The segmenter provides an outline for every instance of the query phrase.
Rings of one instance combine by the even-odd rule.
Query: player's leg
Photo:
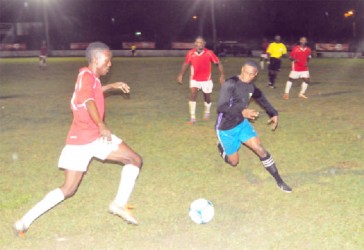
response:
[[[289,93],[292,86],[293,81],[296,77],[295,76],[295,72],[293,71],[291,71],[289,75],[289,78],[287,82],[286,83],[285,89],[283,97],[283,99],[288,100],[289,98]]]
[[[25,233],[30,226],[36,219],[49,210],[64,200],[72,196],[76,192],[84,174],[84,172],[71,170],[64,170],[65,178],[64,182],[61,188],[57,188],[51,191],[39,202],[22,217],[22,219],[16,222],[14,227],[16,232],[19,236],[23,237]]]
[[[235,127],[229,130],[216,130],[217,136],[219,141],[217,145],[218,151],[220,155],[226,163],[234,167],[236,167],[237,166],[239,162],[239,158],[238,151],[240,149],[241,143],[238,134],[241,129],[242,124],[240,124]]]
[[[199,84],[195,81],[191,81],[190,92],[189,106],[190,116],[190,122],[188,122],[192,124],[196,122],[196,103],[198,91],[199,88],[194,85]]]
[[[261,70],[264,70],[264,63],[265,61],[264,54],[261,54],[260,59],[260,64]]]
[[[302,78],[303,80],[303,81],[301,85],[301,89],[298,96],[301,98],[306,99],[308,98],[305,94],[306,91],[310,82],[310,79],[308,74],[307,76],[306,76]]]
[[[202,91],[204,96],[204,105],[205,109],[204,110],[204,114],[203,119],[205,120],[209,120],[210,116],[211,104],[212,106],[211,99],[211,95],[213,88],[213,83],[211,80],[203,83],[202,87]]]
[[[272,88],[275,88],[275,81],[277,73],[277,59],[275,58],[270,58],[270,61],[268,69],[268,75],[269,81],[268,86]]]
[[[279,188],[284,191],[287,192],[291,192],[292,190],[282,179],[279,173],[275,163],[272,157],[264,148],[259,138],[258,137],[254,137],[243,143],[254,152],[260,159],[262,163],[265,168],[275,179]]]
[[[121,178],[117,193],[114,201],[110,204],[109,209],[111,213],[119,215],[129,223],[134,224],[138,224],[136,220],[132,216],[128,210],[127,203],[130,197],[135,185],[136,180],[138,176],[143,163],[142,158],[124,142],[123,142],[118,146],[117,150],[112,151],[106,158],[108,160],[119,163],[124,164],[123,168],[121,172]]]

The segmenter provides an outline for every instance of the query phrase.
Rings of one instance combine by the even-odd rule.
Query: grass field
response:
[[[125,224],[121,219],[107,213],[108,204],[114,198],[120,178],[120,166],[93,161],[76,195],[36,220],[24,239],[15,238],[11,225],[49,191],[62,184],[64,175],[57,169],[57,162],[72,118],[69,105],[78,68],[86,64],[82,58],[50,58],[47,71],[38,70],[36,58],[26,59],[0,59],[0,249],[363,249],[364,243],[364,59],[314,59],[311,65],[312,84],[306,93],[311,99],[301,100],[296,97],[300,84],[294,83],[290,101],[281,98],[289,67],[285,60],[275,91],[266,87],[266,71],[262,72],[256,83],[280,112],[280,126],[274,134],[265,124],[268,117],[263,115],[254,125],[267,149],[271,152],[283,177],[295,190],[289,195],[278,189],[255,155],[245,148],[240,149],[241,162],[237,168],[228,167],[220,158],[215,147],[214,114],[211,121],[200,121],[194,126],[187,125],[188,115],[188,85],[178,86],[176,80],[183,58],[114,58],[112,71],[102,82],[122,80],[130,84],[132,91],[130,99],[116,93],[107,97],[106,121],[110,128],[144,157],[144,166],[130,202],[136,206],[134,213],[140,224],[136,227]],[[191,201],[201,197],[211,200],[215,206],[215,217],[211,223],[197,226],[188,218],[188,208]],[[243,58],[228,58],[224,63],[226,75],[239,73]],[[200,95],[196,113],[202,118],[202,100]],[[217,99],[219,87],[216,83],[213,99]],[[252,107],[262,110],[252,102]],[[217,84],[216,68],[214,78]]]

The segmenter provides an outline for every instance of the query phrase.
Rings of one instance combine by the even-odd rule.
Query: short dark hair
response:
[[[200,35],[196,37],[195,40],[195,41],[199,39],[203,40],[205,42],[207,41],[204,39],[205,38]]]
[[[255,68],[258,72],[260,68],[259,67],[257,62],[253,60],[249,60],[247,61],[242,65],[245,66],[250,66],[254,68]]]
[[[89,63],[93,62],[92,61],[99,52],[107,50],[111,50],[110,49],[105,43],[99,42],[91,42],[86,49],[85,55]]]

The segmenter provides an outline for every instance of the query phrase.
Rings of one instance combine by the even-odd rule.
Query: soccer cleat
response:
[[[131,215],[130,210],[131,208],[128,206],[119,206],[113,202],[109,205],[109,212],[112,214],[120,216],[123,219],[129,224],[136,225],[138,225],[138,223],[135,218]]]
[[[191,125],[192,125],[196,123],[196,119],[195,118],[191,118],[189,122],[187,123]]]
[[[292,188],[289,187],[286,183],[282,181],[283,182],[277,183],[277,184],[279,188],[283,191],[287,193],[291,193],[292,192]]]
[[[283,99],[288,100],[289,98],[289,94],[288,93],[284,93],[283,98]]]
[[[203,121],[204,120],[206,121],[210,119],[210,113],[205,113],[203,117]]]
[[[273,85],[275,84],[270,83],[268,83],[268,87],[272,88],[273,89],[277,88]]]
[[[304,99],[308,99],[309,98],[305,95],[301,93],[297,96],[300,98]]]
[[[13,227],[14,229],[14,231],[16,235],[17,236],[21,238],[25,238],[25,234],[27,230],[26,225],[25,227],[24,223],[20,220],[16,222]]]

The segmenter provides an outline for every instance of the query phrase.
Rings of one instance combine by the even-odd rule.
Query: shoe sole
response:
[[[126,224],[134,225],[138,225],[138,222],[137,221],[133,221],[126,218],[118,213],[111,210],[108,211],[108,212],[113,215],[115,215],[121,218],[126,222],[128,223]]]
[[[292,193],[293,190],[286,190],[279,186],[277,186],[280,190],[286,193]]]

